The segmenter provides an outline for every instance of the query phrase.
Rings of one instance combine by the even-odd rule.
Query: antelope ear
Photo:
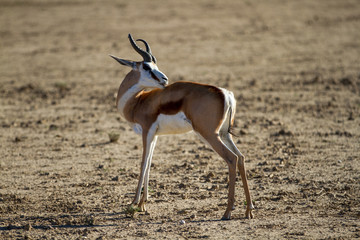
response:
[[[136,68],[136,63],[132,61],[128,60],[121,59],[116,57],[112,55],[108,55],[111,57],[121,64],[125,66],[127,66],[133,68],[133,69]]]

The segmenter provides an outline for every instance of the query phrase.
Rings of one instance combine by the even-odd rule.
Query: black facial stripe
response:
[[[152,78],[160,82],[160,81],[156,75],[151,71],[150,71]]]
[[[143,69],[147,71],[150,71],[151,69],[147,64],[143,64]]]

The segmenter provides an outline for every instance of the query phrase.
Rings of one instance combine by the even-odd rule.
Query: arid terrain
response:
[[[360,237],[360,4],[357,0],[288,1],[284,0],[258,1],[192,1],[188,0],[174,1],[157,0],[153,1],[21,0],[0,0],[0,239],[288,239],[352,239]],[[159,69],[169,77],[169,82],[192,81],[220,86],[233,91],[237,101],[235,128],[235,142],[245,156],[250,189],[256,209],[252,220],[245,219],[245,197],[239,175],[236,187],[236,206],[230,221],[220,221],[227,204],[227,164],[193,133],[159,137],[153,158],[150,177],[150,197],[146,213],[138,212],[133,215],[125,210],[133,198],[140,171],[142,142],[116,110],[115,103],[117,89],[129,69],[117,63],[107,55],[112,54],[121,58],[140,61],[141,57],[132,48],[127,37],[128,33],[148,41],[157,60]],[[110,134],[120,134],[118,142],[110,142]]]

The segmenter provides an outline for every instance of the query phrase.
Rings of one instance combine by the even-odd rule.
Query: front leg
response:
[[[148,198],[148,192],[149,176],[151,165],[152,158],[154,149],[156,144],[157,138],[157,136],[155,136],[150,144],[150,152],[148,158],[148,162],[145,174],[144,185],[143,194],[139,204],[139,209],[140,207],[141,211],[146,211],[145,204],[147,202]]]
[[[135,197],[132,203],[132,205],[139,204],[140,209],[141,207],[141,211],[145,211],[145,205],[144,207],[145,202],[147,199],[148,187],[147,189],[148,182],[148,178],[150,167],[151,160],[157,137],[155,135],[157,128],[158,127],[152,127],[147,131],[143,131],[142,135],[143,139],[143,152],[140,175]],[[145,184],[144,188],[143,197],[140,202],[140,199],[141,191],[144,181],[145,178]]]

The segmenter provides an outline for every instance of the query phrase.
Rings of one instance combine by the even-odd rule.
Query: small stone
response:
[[[208,172],[210,173],[205,177],[208,178],[212,178],[216,175],[212,172]]]
[[[184,220],[180,220],[179,224],[180,222],[180,225],[185,225],[186,222]]]
[[[340,78],[340,83],[344,85],[345,86],[353,85],[352,84],[352,82],[350,78],[346,77],[345,77],[341,79]]]
[[[181,194],[181,198],[183,199],[187,199],[188,198],[187,194]]]
[[[59,128],[57,125],[53,124],[52,123],[49,127],[49,130],[54,131],[54,130],[58,130]]]
[[[241,129],[240,131],[240,135],[246,135],[247,133],[245,130]]]
[[[207,190],[212,191],[214,191],[219,189],[219,186],[215,184],[213,184],[210,189]]]
[[[182,210],[180,210],[176,213],[179,214],[186,214],[188,212],[184,209]]]
[[[268,164],[267,161],[262,162],[258,163],[258,166],[264,166]]]
[[[354,120],[353,113],[354,112],[350,112],[349,115],[348,120],[350,121]]]
[[[27,232],[28,231],[32,230],[32,225],[30,223],[26,225],[25,224],[24,228]]]
[[[119,176],[116,176],[111,179],[113,181],[119,181]]]

